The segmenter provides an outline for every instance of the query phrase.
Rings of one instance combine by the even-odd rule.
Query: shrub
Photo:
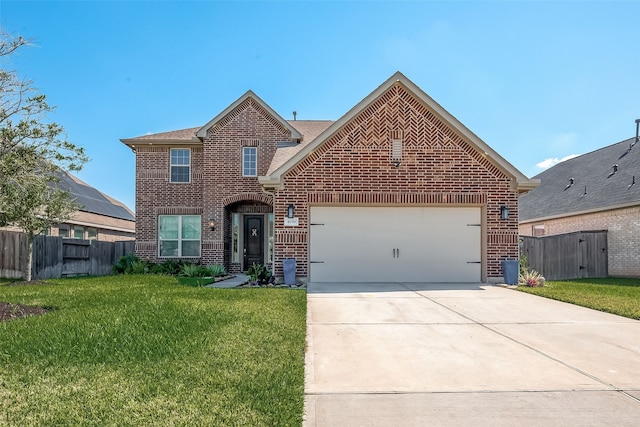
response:
[[[206,269],[207,273],[208,276],[217,277],[221,276],[225,276],[227,273],[223,265],[217,264],[213,264],[205,267],[203,268]]]
[[[525,270],[519,277],[518,285],[522,286],[531,287],[540,287],[544,286],[545,282],[545,278],[536,271],[534,270]]]
[[[160,271],[164,274],[177,276],[179,274],[182,267],[185,263],[183,261],[174,259],[167,259],[158,265],[160,265]]]
[[[152,263],[148,263],[148,272],[152,274],[164,275],[169,274],[165,270],[162,264]]]
[[[271,271],[269,271],[267,267],[262,264],[253,263],[251,267],[247,271],[247,275],[249,276],[250,282],[256,282],[259,284],[263,284],[272,281],[272,275]]]
[[[129,253],[121,257],[113,264],[112,269],[113,274],[130,274],[131,272],[132,264],[136,262],[140,262],[140,259],[133,254]]]
[[[126,274],[144,274],[148,272],[148,263],[144,261],[140,260],[134,260],[130,265],[126,272]]]
[[[184,263],[180,269],[179,276],[186,277],[202,277],[206,274],[206,270],[200,266],[196,264],[190,263]]]

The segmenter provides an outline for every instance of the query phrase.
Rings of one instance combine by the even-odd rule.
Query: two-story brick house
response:
[[[537,182],[528,179],[402,74],[395,74],[337,121],[286,121],[250,90],[204,126],[122,140],[136,153],[136,255],[154,260],[178,257],[206,263],[222,263],[232,272],[242,271],[255,262],[273,265],[276,276],[282,276],[282,259],[296,258],[296,277],[303,281],[340,281],[473,282],[497,280],[502,276],[501,260],[518,258],[518,195],[536,186]]]

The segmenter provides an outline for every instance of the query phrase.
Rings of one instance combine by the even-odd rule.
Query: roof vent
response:
[[[628,189],[629,189],[634,185],[636,184],[635,175],[632,177],[632,181],[630,185],[629,183]]]
[[[616,164],[615,163],[612,167],[612,172],[606,177],[609,178],[616,174],[618,170],[618,165]]]
[[[571,187],[573,186],[575,180],[573,179],[575,178],[570,178],[569,180],[569,184],[565,187],[563,191],[565,191]]]

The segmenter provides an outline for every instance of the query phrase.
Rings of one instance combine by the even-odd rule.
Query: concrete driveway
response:
[[[378,284],[309,284],[308,303],[304,426],[475,426],[636,426],[640,425],[640,322],[495,286],[486,285]]]

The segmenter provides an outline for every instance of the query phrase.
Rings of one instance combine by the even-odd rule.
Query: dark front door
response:
[[[244,216],[244,264],[243,269],[246,270],[254,263],[260,264],[264,264],[264,243],[263,226],[264,216]]]

